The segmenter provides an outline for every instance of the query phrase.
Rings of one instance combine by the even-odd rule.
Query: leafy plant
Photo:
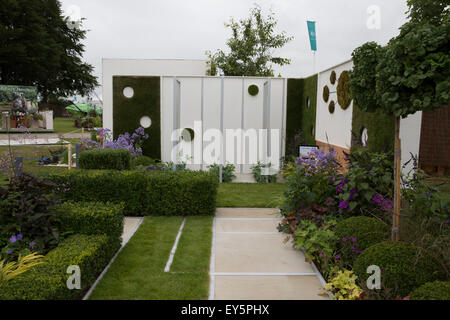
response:
[[[82,151],[79,156],[79,167],[82,169],[115,170],[131,170],[131,155],[129,151],[125,149],[96,149],[90,150]]]
[[[332,230],[336,223],[334,220],[329,220],[319,228],[314,222],[307,220],[302,220],[299,226],[294,233],[294,240],[296,249],[305,249],[305,255],[308,259],[313,260],[319,257],[332,257],[334,250],[335,233]]]
[[[446,301],[450,300],[450,282],[434,281],[436,282],[429,282],[425,284],[413,291],[410,295],[410,300],[446,300]]]
[[[236,167],[232,164],[228,164],[222,167],[222,180],[224,183],[228,183],[233,181],[236,177],[234,173]],[[216,175],[218,180],[220,176],[220,165],[214,164],[209,167],[209,172]]]
[[[358,277],[352,271],[344,269],[345,270],[334,269],[334,275],[331,279],[325,286],[326,289],[334,293],[333,299],[338,300],[359,300],[364,291],[357,285],[357,281]]]
[[[262,163],[258,161],[258,163],[251,168],[253,176],[256,182],[261,183],[266,183],[264,182],[271,183],[276,183],[277,179],[277,174],[272,174],[271,176],[270,172],[272,165],[271,163],[265,164]]]
[[[32,253],[25,256],[19,255],[17,262],[7,262],[4,260],[0,261],[0,285],[5,282],[14,278],[26,272],[35,266],[40,265],[44,263],[42,260],[43,256],[36,253]]]

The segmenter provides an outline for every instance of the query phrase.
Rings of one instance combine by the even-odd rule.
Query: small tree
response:
[[[290,63],[289,59],[273,56],[273,50],[281,48],[294,38],[286,36],[285,31],[279,34],[275,34],[275,29],[277,22],[275,18],[275,14],[271,11],[268,16],[264,17],[261,11],[261,7],[257,5],[251,10],[250,17],[243,19],[238,22],[231,18],[230,22],[225,24],[226,27],[230,27],[233,35],[227,42],[230,52],[226,53],[220,50],[213,54],[209,51],[206,52],[209,58],[209,69],[208,74],[215,75],[219,73],[228,76],[273,76],[272,64],[276,64],[282,66]]]
[[[449,42],[450,15],[447,8],[441,4],[445,1],[423,0],[410,0],[410,21],[403,25],[398,36],[393,38],[384,48],[373,42],[369,42],[354,50],[353,55],[354,68],[351,73],[351,92],[357,106],[364,111],[373,112],[380,107],[387,114],[395,116],[395,169],[394,212],[392,239],[396,241],[399,239],[399,222],[401,198],[400,189],[401,143],[399,138],[400,126],[400,117],[404,118],[418,111],[434,110],[447,104],[450,100],[450,58],[448,54]]]

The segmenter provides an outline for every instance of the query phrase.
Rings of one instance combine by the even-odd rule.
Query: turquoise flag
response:
[[[307,21],[309,37],[312,51],[317,51],[317,47],[316,34],[315,22],[313,21]]]

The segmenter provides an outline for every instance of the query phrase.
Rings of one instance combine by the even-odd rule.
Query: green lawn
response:
[[[81,133],[81,128],[76,128],[74,124],[74,118],[55,118],[54,121],[54,133]]]
[[[93,300],[200,300],[208,298],[209,288],[209,270],[213,217],[188,217],[169,273],[165,273],[164,269],[183,218],[179,217],[146,217],[142,225],[119,255],[89,298]]]
[[[286,189],[287,185],[279,183],[261,183],[257,184],[247,183],[223,183],[219,185],[218,194],[217,207],[254,207],[265,208],[263,207],[275,208],[279,206],[283,198],[283,194]]]

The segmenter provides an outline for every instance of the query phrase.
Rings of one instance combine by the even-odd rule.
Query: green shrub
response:
[[[222,176],[222,182],[227,183],[232,182],[236,177],[234,173],[236,167],[232,164],[228,164],[224,166],[223,165]],[[214,164],[209,167],[209,172],[210,172],[216,176],[219,181],[220,175],[220,165]]]
[[[429,282],[425,284],[413,291],[410,295],[410,300],[450,300],[450,282],[434,281],[436,282]]]
[[[81,152],[79,156],[79,167],[82,169],[88,169],[111,170],[131,170],[131,155],[129,151],[124,149],[95,149]]]
[[[259,92],[259,88],[258,86],[253,84],[248,87],[248,93],[252,96],[256,96]]]
[[[358,256],[360,251],[363,251],[375,244],[388,240],[389,234],[389,228],[386,224],[375,218],[360,216],[345,219],[337,224],[335,231],[337,238],[337,244],[336,246],[340,253],[342,260],[346,263],[353,265],[354,261]]]
[[[364,281],[370,276],[367,272],[367,268],[373,264],[381,268],[382,272],[381,276],[382,288],[391,289],[390,298],[405,297],[413,290],[427,282],[437,280],[442,278],[443,274],[437,262],[429,256],[420,255],[417,247],[401,243],[383,242],[374,245],[365,250],[356,260],[354,266],[354,270],[360,279]]]
[[[82,235],[74,235],[62,242],[59,246],[48,253],[44,259],[45,264],[37,266],[25,273],[9,281],[2,283],[0,287],[0,300],[66,300],[80,298],[93,283],[112,258],[105,248],[108,246],[108,239],[106,235],[98,235],[94,236]],[[67,286],[67,281],[70,275],[67,272],[67,268],[72,265],[76,265],[80,267],[81,275],[81,289],[68,290]]]
[[[343,71],[340,76],[338,80],[337,92],[338,98],[338,102],[342,109],[345,110],[350,106],[352,99],[350,95],[350,81],[349,72],[347,71]]]
[[[277,181],[277,174],[268,175],[264,175],[263,169],[264,170],[270,172],[272,165],[271,163],[265,164],[258,162],[256,165],[252,166],[252,173],[254,178],[257,183],[276,183]]]
[[[143,167],[147,167],[153,164],[154,164],[154,160],[152,158],[145,156],[139,156],[134,159],[133,162],[134,167],[143,166]]]
[[[175,216],[180,215],[215,215],[218,182],[215,175],[205,172],[183,171],[117,171],[77,170],[71,172],[67,172],[57,175],[51,175],[50,179],[60,182],[70,183],[70,189],[61,194],[66,200],[81,201],[103,201],[107,199],[113,203],[124,203],[124,214],[132,216],[159,215]]]
[[[121,238],[123,230],[123,205],[119,204],[95,202],[74,202],[68,201],[56,208],[59,226],[62,233],[70,233],[90,235],[100,235],[104,234],[108,236],[109,242],[109,247],[108,249],[111,256],[121,247]]]

